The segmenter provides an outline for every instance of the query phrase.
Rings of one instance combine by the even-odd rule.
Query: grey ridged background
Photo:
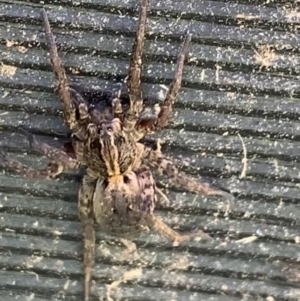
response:
[[[185,232],[200,227],[215,238],[212,243],[191,242],[174,249],[163,239],[154,234],[144,233],[134,240],[138,246],[138,257],[129,259],[119,255],[123,248],[117,240],[108,238],[99,231],[97,237],[97,259],[93,282],[93,300],[104,300],[110,296],[114,300],[201,300],[205,301],[272,300],[300,300],[300,285],[283,271],[290,266],[297,268],[300,258],[299,246],[300,154],[300,84],[299,80],[300,56],[299,12],[283,1],[208,1],[150,0],[143,78],[145,96],[157,99],[161,84],[168,85],[173,77],[176,58],[184,34],[187,30],[194,34],[184,72],[183,88],[175,107],[173,120],[168,129],[154,135],[165,139],[164,150],[187,173],[221,185],[231,190],[238,197],[230,213],[226,212],[226,201],[213,197],[205,198],[170,187],[166,192],[171,202],[169,206],[159,206],[156,212],[171,226]],[[0,177],[0,301],[25,300],[82,300],[83,278],[81,264],[82,248],[80,223],[77,218],[77,193],[80,177],[79,173],[67,172],[57,181],[42,181],[30,180],[2,170]],[[0,61],[5,65],[0,66],[0,142],[12,156],[33,167],[44,166],[48,161],[30,150],[25,139],[14,131],[19,124],[25,124],[39,139],[60,147],[66,140],[67,130],[59,113],[61,108],[60,99],[53,93],[54,81],[49,62],[49,56],[41,21],[39,1],[1,1],[0,3]],[[44,0],[45,5],[62,58],[68,70],[70,80],[89,92],[112,85],[114,79],[126,78],[130,51],[137,24],[138,0],[110,0],[52,1]],[[254,49],[260,45],[270,45],[274,56],[269,68],[256,62]],[[243,149],[238,133],[242,136],[247,150],[248,161],[246,178],[239,179],[242,169]],[[129,279],[110,291],[105,285],[125,278]],[[166,188],[163,181],[157,177],[160,187]],[[255,235],[255,240],[240,240]]]

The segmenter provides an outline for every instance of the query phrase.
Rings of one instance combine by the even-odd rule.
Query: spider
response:
[[[101,111],[90,106],[77,90],[70,86],[60,59],[57,50],[46,12],[42,11],[43,19],[50,48],[50,54],[51,62],[57,83],[57,89],[63,104],[64,120],[73,133],[72,138],[72,149],[70,153],[40,142],[31,134],[21,127],[20,130],[28,139],[31,147],[53,161],[43,170],[36,170],[10,159],[4,151],[0,150],[0,155],[6,167],[31,178],[53,179],[68,168],[76,169],[84,165],[87,169],[80,186],[78,198],[79,218],[83,226],[84,256],[83,255],[85,301],[90,299],[90,286],[95,254],[95,225],[104,231],[116,236],[138,232],[147,227],[172,241],[175,247],[183,241],[198,237],[208,240],[209,236],[201,231],[182,235],[173,230],[154,214],[157,197],[157,189],[151,171],[148,166],[157,169],[169,179],[173,184],[177,184],[190,191],[206,195],[220,195],[230,200],[234,200],[231,194],[200,182],[179,171],[173,163],[162,154],[159,141],[155,150],[139,142],[148,133],[166,126],[174,103],[181,86],[183,67],[187,50],[191,37],[186,36],[179,54],[175,78],[171,84],[156,119],[143,119],[139,117],[143,109],[143,101],[140,82],[142,63],[142,57],[148,0],[141,0],[141,5],[138,28],[132,51],[132,55],[129,68],[128,91],[130,101],[128,109],[124,112],[121,100],[119,95],[113,98],[111,109]]]

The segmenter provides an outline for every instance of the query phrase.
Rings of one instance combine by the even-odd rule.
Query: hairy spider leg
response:
[[[165,175],[172,184],[178,185],[187,190],[193,192],[203,195],[217,195],[221,196],[227,200],[231,203],[235,200],[234,196],[230,193],[213,187],[207,183],[203,183],[189,176],[183,172],[178,170],[174,163],[163,155],[161,151],[160,141],[158,139],[157,144],[157,150],[152,150],[151,148],[145,147],[143,157],[143,159],[149,163],[149,165],[157,169],[161,174]]]
[[[20,127],[19,131],[27,137],[31,148],[40,153],[48,157],[51,161],[46,168],[42,169],[34,169],[27,166],[23,164],[18,161],[10,159],[7,154],[4,150],[0,150],[0,156],[4,163],[6,167],[20,174],[26,175],[28,178],[49,179],[54,179],[60,174],[67,169],[75,169],[80,166],[79,162],[75,159],[71,157],[64,151],[51,146],[46,143],[39,142],[33,135],[24,129]]]
[[[147,133],[162,129],[162,128],[166,127],[169,121],[174,103],[175,102],[181,87],[184,63],[187,53],[188,47],[191,41],[191,35],[186,35],[178,57],[176,69],[174,78],[172,82],[169,87],[168,91],[165,98],[163,102],[160,106],[160,111],[157,117],[158,118],[143,119],[139,121],[136,127],[136,132],[137,132],[136,136],[139,135],[142,137]]]
[[[89,122],[85,120],[89,119],[88,110],[87,104],[79,93],[75,89],[70,87],[62,62],[59,56],[55,41],[45,9],[42,9],[42,15],[47,39],[50,49],[50,58],[52,67],[55,77],[57,84],[58,93],[62,101],[63,107],[64,117],[66,125],[71,129],[74,134],[78,134],[79,138],[81,138],[81,132],[84,131],[87,122]],[[78,107],[78,115],[77,117],[76,110],[76,103]]]
[[[79,190],[78,198],[78,202],[79,218],[83,226],[83,235],[84,249],[83,256],[84,278],[84,300],[89,301],[90,296],[90,292],[92,273],[94,265],[95,257],[95,234],[93,212],[93,198],[97,180],[93,178],[86,174],[83,179],[82,183]]]
[[[146,21],[147,12],[148,0],[141,0],[141,7],[139,17],[138,28],[132,49],[132,53],[129,67],[128,86],[129,95],[130,101],[130,106],[128,111],[124,119],[124,126],[131,132],[134,128],[141,112],[143,108],[143,99],[141,87],[142,56],[143,52]]]

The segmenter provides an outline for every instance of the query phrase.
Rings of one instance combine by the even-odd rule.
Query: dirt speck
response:
[[[273,62],[277,57],[276,53],[275,55],[275,50],[269,45],[260,45],[262,46],[257,46],[255,50],[254,48],[255,55],[254,53],[254,58],[257,64],[261,65],[261,67],[267,67],[271,66]]]
[[[245,20],[258,20],[259,18],[259,16],[250,15],[246,14],[240,14],[236,15],[237,20],[238,19]]]
[[[111,297],[112,291],[117,289],[120,284],[136,279],[138,279],[142,274],[142,269],[140,268],[136,268],[138,269],[133,269],[125,272],[120,278],[120,279],[114,281],[109,285],[107,285],[107,288],[106,297],[108,301],[113,301],[115,300]]]
[[[6,65],[2,63],[1,62],[0,69],[0,75],[3,76],[13,77],[15,75],[17,68],[14,66]]]
[[[28,50],[29,49],[19,44],[19,42],[11,40],[6,40],[6,47],[10,48],[14,47],[15,48],[21,53],[26,53]]]

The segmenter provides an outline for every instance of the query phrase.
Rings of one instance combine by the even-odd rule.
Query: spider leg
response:
[[[89,301],[90,295],[91,280],[92,276],[92,271],[94,266],[95,256],[95,233],[93,215],[93,198],[96,185],[96,180],[92,178],[87,174],[84,178],[79,190],[78,200],[79,218],[83,226],[84,256],[83,254],[84,277],[84,300]]]
[[[144,44],[144,40],[146,21],[147,8],[148,4],[148,0],[141,0],[141,7],[139,17],[139,22],[135,40],[132,49],[132,54],[129,69],[128,88],[130,100],[130,106],[128,111],[124,119],[124,125],[129,131],[133,130],[138,119],[138,115],[139,115],[143,108],[143,101],[141,87],[141,80],[142,58],[142,53]]]
[[[172,246],[177,246],[184,241],[187,241],[196,238],[200,238],[204,240],[210,240],[211,238],[209,235],[200,230],[198,230],[192,233],[184,234],[182,235],[177,232],[171,228],[160,219],[152,214],[145,214],[144,216],[144,220],[145,220],[148,227],[152,230],[163,236],[169,240],[172,241]]]
[[[144,155],[144,159],[149,162],[150,166],[157,168],[161,174],[163,174],[168,177],[169,181],[174,184],[180,186],[189,191],[204,195],[219,195],[223,197],[231,203],[234,201],[234,196],[228,192],[212,187],[208,183],[203,183],[187,175],[183,172],[179,172],[179,171],[172,161],[168,159],[161,153],[159,140],[157,150],[153,150],[149,148],[145,148]]]
[[[153,214],[154,209],[156,201],[156,186],[151,172],[149,168],[143,165],[134,171],[136,175],[138,184],[140,190],[137,196],[137,206],[131,206],[131,214],[143,219],[142,222],[153,231],[154,231],[173,242],[173,246],[178,246],[182,242],[196,237],[209,240],[210,236],[201,231],[197,231],[193,233],[189,234],[182,235],[177,232],[171,228],[160,219]],[[132,185],[132,190],[134,190],[134,182],[132,182],[127,185]]]
[[[53,160],[50,162],[46,168],[42,169],[34,169],[27,166],[23,164],[18,161],[10,159],[7,154],[7,153],[2,150],[0,152],[0,157],[3,161],[6,167],[20,174],[25,174],[29,178],[52,179],[59,175],[65,170],[69,168],[72,169],[79,167],[79,162],[75,159],[71,157],[65,152],[63,150],[52,147],[45,143],[40,142],[31,134],[24,129],[20,127],[19,131],[27,137],[29,141],[30,147]]]
[[[42,179],[52,179],[64,171],[64,166],[60,165],[55,162],[51,162],[45,169],[38,170],[40,169],[34,169],[27,166],[23,164],[16,160],[10,159],[7,153],[2,149],[0,149],[0,158],[3,162],[4,163],[4,167],[13,171],[19,174],[24,175],[29,178]]]
[[[79,93],[73,88],[71,88],[68,82],[65,71],[62,65],[61,59],[59,57],[53,34],[52,33],[47,14],[44,8],[42,11],[43,21],[50,50],[50,56],[52,68],[57,82],[58,88],[58,92],[63,104],[64,118],[67,125],[74,133],[81,130],[82,126],[80,124],[77,119],[76,112],[76,104],[79,111],[79,119],[86,120],[88,110],[87,105]]]
[[[164,128],[168,123],[172,111],[172,107],[176,99],[181,87],[182,78],[184,63],[187,52],[187,50],[191,40],[191,35],[186,35],[178,57],[177,65],[175,73],[174,79],[170,85],[168,91],[164,100],[160,107],[160,111],[157,118],[144,119],[138,121],[138,123],[134,131],[133,135],[140,137],[143,137],[146,133],[151,132]]]
[[[16,160],[10,159],[6,152],[2,149],[0,151],[0,158],[3,162],[5,167],[17,173],[24,175],[29,178],[34,179],[53,179],[63,172],[66,168],[63,164],[60,164],[54,161],[50,162],[46,168],[42,169],[37,169],[31,168],[27,166]]]
[[[187,52],[188,47],[191,41],[191,35],[186,35],[178,57],[178,59],[175,74],[173,82],[170,85],[164,101],[161,107],[161,110],[158,116],[156,127],[159,128],[165,127],[168,121],[170,113],[171,113],[172,109],[172,107],[176,99],[181,87],[184,63]]]
[[[71,169],[75,169],[79,167],[79,162],[75,159],[69,156],[67,153],[60,149],[51,146],[46,143],[43,143],[38,141],[33,134],[29,133],[28,131],[21,127],[19,127],[19,131],[24,135],[26,136],[29,142],[31,148],[40,153],[44,155],[50,159],[64,166],[64,169],[68,168]]]

